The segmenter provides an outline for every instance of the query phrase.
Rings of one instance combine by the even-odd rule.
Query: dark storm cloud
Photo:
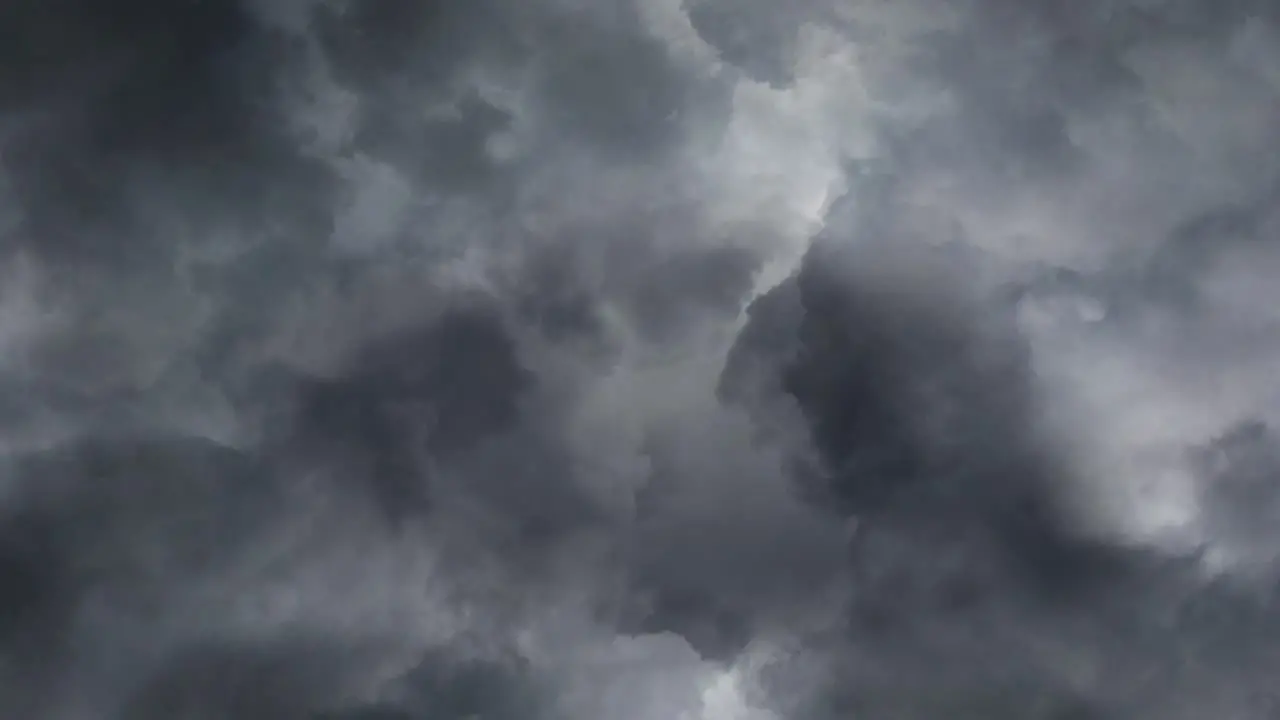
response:
[[[1196,465],[1203,478],[1204,505],[1206,521],[1221,553],[1231,562],[1233,556],[1268,573],[1276,560],[1274,517],[1280,492],[1280,477],[1275,432],[1266,422],[1253,421],[1242,423],[1196,452]]]
[[[717,50],[722,58],[759,81],[777,85],[788,84],[793,78],[793,66],[799,28],[811,13],[814,3],[798,3],[787,9],[767,3],[741,3],[693,2],[688,5],[690,22],[700,35]]]
[[[165,594],[194,578],[217,573],[244,543],[251,543],[265,514],[272,513],[274,499],[254,461],[229,450],[182,438],[95,440],[15,459],[6,470],[5,546],[6,662],[13,688],[5,697],[18,703],[10,712],[51,713],[50,701],[60,693],[59,668],[76,663],[74,649],[94,642],[76,636],[84,606],[100,601],[130,609],[123,612],[147,614],[147,603],[164,603]]]
[[[796,458],[797,479],[811,503],[856,521],[848,553],[853,582],[843,633],[853,644],[841,650],[880,666],[862,668],[854,658],[837,660],[831,712],[908,713],[907,717],[933,717],[944,708],[997,716],[1084,711],[1093,703],[1089,693],[1062,686],[1052,657],[1047,667],[1027,668],[1027,649],[1006,632],[1043,638],[1057,623],[1070,624],[1081,607],[1088,622],[1100,622],[1111,597],[1124,594],[1149,561],[1086,537],[1067,511],[1069,469],[1036,430],[1035,397],[1027,354],[1015,338],[1001,337],[1000,306],[980,305],[972,315],[932,302],[893,297],[900,289],[854,271],[885,265],[872,251],[857,252],[829,246],[814,249],[797,277],[761,298],[753,318],[771,342],[754,342],[751,324],[721,385],[728,397],[749,403],[761,393],[741,383],[752,373],[794,399],[813,437],[816,458]]]
[[[508,662],[428,657],[372,694],[386,694],[387,700],[367,700],[368,690],[351,681],[362,676],[361,663],[377,662],[377,653],[357,645],[334,643],[323,638],[284,638],[267,642],[215,643],[188,649],[127,695],[118,715],[122,720],[146,720],[175,717],[321,720],[386,720],[427,716],[444,717],[536,717],[538,699],[531,694],[534,683]]]
[[[1248,12],[1198,25],[1182,19],[1189,6],[1141,11],[1116,6],[1104,20],[1088,2],[1059,18],[1030,5],[975,4],[956,32],[921,55],[952,47],[967,51],[934,66],[955,103],[896,132],[884,174],[851,176],[853,203],[828,218],[829,234],[863,248],[844,284],[816,281],[831,274],[829,257],[807,264],[795,287],[766,295],[742,338],[760,337],[754,353],[739,348],[722,383],[730,397],[759,395],[743,388],[743,378],[760,374],[760,352],[793,369],[790,386],[815,437],[818,497],[841,499],[864,518],[855,541],[855,645],[830,681],[849,704],[829,711],[918,718],[972,712],[984,717],[1149,717],[1172,711],[1161,694],[1179,695],[1197,713],[1234,706],[1252,717],[1271,712],[1244,669],[1269,665],[1250,642],[1236,644],[1230,671],[1212,672],[1181,659],[1180,647],[1215,654],[1226,646],[1198,609],[1217,608],[1265,637],[1275,629],[1267,617],[1273,598],[1243,598],[1231,584],[1203,586],[1193,561],[1181,564],[1088,537],[1057,502],[1076,470],[1032,432],[1048,400],[1033,363],[1072,340],[1126,353],[1152,339],[1174,353],[1184,369],[1229,366],[1252,353],[1266,353],[1265,324],[1223,304],[1207,255],[1244,256],[1266,263],[1267,252],[1226,249],[1227,237],[1247,238],[1245,247],[1273,244],[1264,209],[1222,212],[1212,189],[1163,219],[1146,246],[1183,261],[1155,288],[1144,268],[1158,264],[1101,218],[1088,218],[1082,226],[1119,257],[1101,273],[1058,266],[1041,277],[1084,308],[1101,304],[1103,322],[1062,331],[1060,346],[1035,335],[1026,351],[987,338],[919,275],[901,289],[878,277],[884,264],[874,248],[930,244],[945,266],[983,292],[987,249],[1011,256],[1037,256],[999,238],[1003,217],[1037,211],[1035,202],[1074,202],[1068,187],[1097,173],[1096,149],[1067,131],[1082,119],[1114,112],[1168,78],[1140,75],[1127,65],[1139,48],[1174,47],[1194,36],[1194,56],[1229,86],[1231,69],[1217,54],[1232,34],[1262,19]],[[971,183],[959,197],[1005,192],[1008,204],[983,219],[942,194],[915,194],[940,177]],[[1154,306],[1171,326],[1226,343],[1210,353],[1150,333]],[[1103,658],[1116,678],[1149,671],[1151,680],[1133,685],[1083,680],[1071,667]],[[1064,242],[1080,230],[1047,217],[1020,243]],[[1166,289],[1174,274],[1199,297],[1197,315],[1168,305]],[[1193,226],[1217,241],[1195,256],[1180,249],[1197,214],[1221,219]],[[1254,165],[1240,167],[1240,178],[1261,179],[1235,207],[1251,207],[1270,184]],[[1141,173],[1116,190],[1137,208],[1151,176]],[[1204,135],[1177,138],[1209,155],[1222,148]],[[1122,326],[1144,340],[1118,351]],[[982,305],[979,317],[999,323],[1003,310]],[[917,387],[937,395],[922,414]],[[1248,140],[1258,152],[1267,140],[1259,133]],[[799,340],[784,331],[787,322],[802,328]],[[948,417],[947,395],[958,400]],[[1210,112],[1195,122],[1216,123]]]
[[[449,192],[472,190],[493,183],[497,169],[484,146],[489,137],[511,123],[509,112],[469,93],[458,76],[490,48],[500,53],[522,51],[511,14],[504,12],[498,1],[462,4],[415,2],[394,4],[360,3],[343,8],[317,7],[316,34],[334,81],[360,95],[363,106],[350,140],[353,147],[395,167],[412,177]],[[423,116],[425,107],[435,103],[454,104],[455,109],[431,120]],[[485,38],[476,38],[475,29],[485,27]]]
[[[992,535],[1033,586],[1047,596],[1070,595],[1074,586],[1105,565],[1104,557],[1074,540],[1062,509],[1067,472],[1047,440],[1039,436],[1029,355],[1017,337],[1004,337],[1008,310],[997,305],[977,310],[985,317],[980,321],[897,300],[888,292],[858,287],[839,269],[878,262],[872,254],[841,259],[817,245],[797,278],[803,317],[796,332],[797,356],[781,367],[783,390],[794,397],[808,424],[827,488],[813,488],[823,506],[873,523],[880,514],[924,513],[921,523],[948,526],[953,520]],[[995,335],[977,322],[996,327]]]
[[[172,661],[126,700],[118,716],[132,720],[174,717],[309,718],[313,712],[343,699],[328,697],[351,671],[350,665],[358,654],[350,648],[296,647],[282,647],[215,647],[190,650]]]
[[[8,107],[12,122],[5,157],[25,219],[20,232],[37,251],[79,266],[87,262],[125,268],[163,268],[177,248],[156,226],[158,215],[236,222],[259,220],[264,212],[305,214],[309,208],[297,197],[313,183],[314,169],[274,137],[269,75],[261,72],[262,64],[288,52],[251,21],[241,3],[232,0],[177,5],[139,1],[109,8],[74,1],[14,4],[4,25],[16,38],[6,44],[6,70],[14,77],[5,87],[25,88]],[[289,203],[270,202],[282,190],[295,195]],[[158,195],[137,197],[141,186]]]
[[[303,397],[296,411],[299,437],[307,445],[298,452],[323,455],[342,448],[358,457],[350,474],[369,477],[391,512],[412,512],[415,507],[429,503],[428,472],[421,461],[428,457],[449,460],[451,454],[469,451],[481,438],[498,433],[515,422],[520,397],[529,380],[498,318],[462,311],[445,315],[430,326],[403,337],[391,338],[363,351],[354,368],[347,369],[338,380],[316,380],[300,391]]]
[[[5,620],[0,631],[0,643],[4,647],[3,689],[7,711],[35,714],[43,705],[44,697],[50,690],[59,666],[65,659],[69,614],[73,611],[74,581],[65,565],[65,560],[49,549],[49,529],[32,522],[10,516],[5,518],[5,534],[0,564],[4,579],[1,603]]]
[[[836,717],[1265,718],[1276,667],[1271,516],[1274,324],[1274,112],[1280,105],[1275,16],[1266,2],[892,3],[566,2],[130,2],[116,8],[59,0],[0,9],[0,225],[5,249],[0,304],[0,420],[6,453],[0,536],[0,712],[30,717],[530,717],[721,720]],[[1152,507],[1165,495],[1190,518],[1166,545]],[[1154,482],[1156,500],[1129,500]]]

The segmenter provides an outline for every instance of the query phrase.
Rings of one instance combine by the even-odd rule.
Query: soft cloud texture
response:
[[[17,0],[0,9],[0,715],[54,720],[206,718],[534,718],[652,720],[1267,718],[1276,713],[1277,417],[1275,272],[1280,226],[1280,18],[1271,3],[1150,0],[890,2],[674,0],[532,1],[213,0],[195,3]]]

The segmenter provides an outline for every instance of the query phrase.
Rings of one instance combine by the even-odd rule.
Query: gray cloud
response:
[[[1274,715],[1275,405],[1276,130],[1280,96],[1280,18],[1265,2],[1150,1],[895,3],[568,2],[383,3],[336,0],[97,4],[13,2],[0,11],[0,421],[0,712],[30,718],[286,717],[311,718],[503,717],[775,720],[833,717],[1262,718]]]

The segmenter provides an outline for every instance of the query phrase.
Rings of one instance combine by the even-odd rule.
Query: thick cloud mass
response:
[[[1280,314],[1280,4],[1221,0],[845,0],[397,0],[9,0],[0,14],[0,716],[41,720],[297,719],[824,720],[1275,718],[1280,711],[1280,574]]]

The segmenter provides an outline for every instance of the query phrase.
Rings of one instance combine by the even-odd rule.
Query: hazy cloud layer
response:
[[[1276,573],[1280,565],[1280,379],[1280,291],[1280,12],[1263,0],[874,1],[576,0],[209,0],[204,2],[13,0],[0,16],[0,716],[56,720],[478,718],[664,720],[1271,718],[1280,710]]]

